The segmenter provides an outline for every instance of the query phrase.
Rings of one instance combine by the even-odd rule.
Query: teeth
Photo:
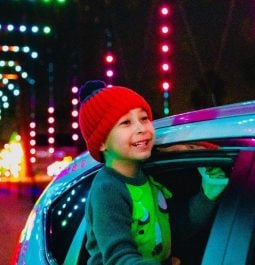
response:
[[[147,145],[148,141],[140,141],[142,142],[138,142],[134,144],[136,146]]]

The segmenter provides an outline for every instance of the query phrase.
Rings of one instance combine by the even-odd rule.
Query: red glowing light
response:
[[[36,134],[35,131],[30,131],[30,135],[31,137],[35,137]]]
[[[33,156],[36,152],[35,148],[31,148],[30,150],[30,154],[33,154]]]
[[[30,122],[30,126],[29,124],[30,128],[35,128],[36,127],[36,123],[34,122]]]
[[[53,137],[49,137],[48,139],[48,143],[51,144],[52,144],[56,141],[55,140]]]
[[[170,10],[169,9],[168,7],[162,7],[161,10],[161,14],[164,15],[168,15]]]
[[[30,146],[35,146],[36,145],[36,141],[33,139],[31,139],[30,142]]]
[[[55,130],[53,127],[49,127],[48,129],[48,133],[51,134],[52,134],[56,131]]]
[[[164,33],[168,33],[169,29],[167,26],[163,26],[161,29],[161,32]]]
[[[77,122],[73,122],[72,125],[72,126],[73,129],[77,129],[78,127],[78,123]]]
[[[162,71],[167,72],[171,72],[172,70],[172,65],[168,63],[162,63],[161,67]]]
[[[78,117],[78,111],[77,110],[73,110],[72,113],[72,117]]]
[[[55,111],[54,106],[53,108],[52,106],[48,108],[48,113],[54,113],[54,109]]]
[[[52,147],[51,146],[48,150],[49,153],[52,154],[54,153],[55,149]]]
[[[72,136],[72,140],[75,141],[76,141],[80,138],[79,137],[77,134],[73,134]]]
[[[78,105],[79,102],[77,98],[73,98],[75,99],[72,99],[72,105]]]
[[[167,53],[167,52],[171,51],[170,46],[169,44],[164,44],[162,45],[161,46],[161,50],[163,53]]]
[[[107,70],[106,73],[107,78],[108,77],[112,77],[114,74],[115,73],[111,70]]]
[[[171,88],[171,83],[167,81],[163,81],[165,82],[162,82],[162,87],[164,91],[169,91]]]
[[[30,161],[31,163],[35,163],[36,162],[36,158],[32,156],[31,158],[30,156]]]
[[[109,64],[113,63],[115,60],[114,56],[110,54],[107,54],[105,57],[105,62]]]
[[[48,123],[52,124],[52,122],[53,124],[55,120],[54,117],[49,117],[48,119]]]
[[[79,90],[77,86],[73,86],[71,90],[73,94],[74,93],[78,93],[78,89]]]
[[[162,70],[164,71],[168,71],[169,69],[169,64],[165,63],[163,63],[162,66]]]
[[[170,29],[171,31],[170,27],[166,26],[162,26],[161,29],[161,33],[166,34],[170,33]]]

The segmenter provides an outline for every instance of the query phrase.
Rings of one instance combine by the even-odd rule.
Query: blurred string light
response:
[[[105,30],[106,44],[106,50],[104,54],[104,71],[105,79],[107,83],[107,85],[111,85],[113,84],[113,80],[115,76],[115,70],[116,56],[113,51],[113,37],[110,28],[106,28]]]
[[[29,160],[31,164],[33,164],[37,161],[36,156],[36,134],[37,136],[36,129],[36,125],[35,112],[36,100],[34,86],[33,84],[31,87],[30,85],[30,112],[29,131]]]
[[[24,79],[31,85],[35,84],[35,80],[29,76],[27,72],[22,69],[22,68],[17,61],[10,60],[8,61],[0,60],[0,108],[5,109],[9,108],[10,105],[8,96],[7,95],[8,90],[15,97],[20,95],[20,88],[17,81],[20,79]],[[5,72],[7,68],[11,68],[12,72]]]
[[[112,51],[107,51],[104,58],[105,66],[105,75],[107,82],[108,85],[112,85],[114,76],[115,75],[114,66],[115,60],[115,56]]]
[[[51,34],[52,29],[51,28],[50,26],[46,26],[30,25],[20,24],[22,25],[16,25],[9,23],[11,24],[0,24],[0,32],[15,33],[15,34],[19,33],[24,34],[32,33],[30,34],[41,35],[39,34],[47,35]]]
[[[27,159],[32,163],[36,163],[36,131],[35,108],[35,80],[29,76],[27,72],[23,71],[22,67],[17,62],[9,61],[8,62],[0,61],[0,67],[10,67],[12,71],[7,73],[0,70],[0,109],[9,107],[9,102],[8,97],[6,92],[11,91],[15,97],[20,94],[20,88],[18,85],[14,85],[24,78],[28,83],[31,90],[30,95],[30,109],[29,134],[27,138],[30,148],[30,157]],[[52,28],[47,25],[25,24],[10,23],[6,24],[0,23],[0,33],[7,35],[28,35],[34,37],[47,37],[52,36]],[[1,45],[0,50],[1,54],[8,53],[13,53],[12,56],[19,53],[23,53],[29,55],[31,60],[38,59],[39,55],[37,51],[33,50],[30,46],[26,45],[22,46],[16,45]],[[49,106],[48,111],[50,113],[54,113],[54,106]],[[54,117],[48,118],[48,123],[54,122]],[[48,128],[50,134],[55,129],[49,128],[53,126],[53,125]],[[64,3],[67,1],[54,1],[54,3]],[[39,3],[44,1],[26,1],[30,2]],[[52,142],[50,136],[48,140]],[[0,118],[1,120],[2,111],[0,114]],[[22,1],[15,1],[20,3]],[[55,150],[50,149],[51,152]]]
[[[67,1],[69,0],[40,0],[40,2],[47,4],[54,4],[52,3],[59,4],[65,4],[71,0]],[[38,2],[39,0],[36,1]]]
[[[2,109],[8,109],[10,104],[9,105],[9,100],[7,95],[4,94],[2,90],[0,90],[0,108],[1,112],[0,119],[2,118]]]
[[[8,97],[5,92],[2,92],[1,89],[7,88],[7,90],[12,92],[13,96],[15,96],[15,97],[20,95],[20,86],[17,84],[20,79],[23,79],[29,83],[27,84],[33,85],[35,84],[35,80],[31,77],[29,75],[26,71],[24,71],[22,67],[17,61],[13,60],[0,60],[0,108],[2,107],[4,109],[8,109],[10,105]],[[5,52],[17,52],[21,51],[25,53],[28,53],[31,49],[27,46],[21,47],[17,46],[13,46],[3,45],[4,46],[0,46],[0,51]],[[35,59],[39,56],[37,52],[33,52],[30,54],[31,58]],[[6,72],[7,68],[11,70],[11,72]],[[0,119],[1,121],[1,116]]]
[[[32,59],[38,59],[38,52],[34,51],[33,52],[29,46],[20,46],[16,45],[12,46],[6,45],[0,45],[0,52],[4,52],[4,53],[6,52],[21,53],[29,54]]]
[[[54,72],[54,66],[52,62],[48,64],[48,76],[49,92],[49,96],[48,115],[48,152],[51,154],[53,154],[55,150],[55,111],[54,92],[53,80]]]
[[[29,160],[32,164],[36,162],[35,153],[36,139],[35,141],[36,134],[35,127],[36,129],[35,116],[35,97],[34,88],[35,80],[30,77],[29,76],[27,72],[23,71],[21,66],[15,61],[5,61],[1,60],[0,63],[0,67],[9,67],[15,69],[13,70],[19,74],[1,74],[0,72],[0,79],[5,87],[7,87],[8,90],[12,92],[14,96],[18,96],[20,93],[20,88],[18,84],[13,84],[15,83],[10,82],[10,80],[16,80],[20,79],[19,76],[24,79],[28,82],[31,88],[30,95],[30,115],[29,132],[29,136],[30,156]],[[0,97],[2,100],[3,108],[6,108],[5,109],[9,107],[8,97],[0,90]]]
[[[172,25],[170,21],[172,10],[169,4],[166,4],[166,1],[163,1],[159,6],[159,47],[160,69],[160,87],[163,94],[163,111],[165,116],[170,115],[170,108],[169,104],[170,100],[170,94],[172,87],[171,73],[172,71],[172,64],[170,60],[170,56],[172,52],[171,34],[172,32]]]
[[[76,142],[79,140],[79,136],[78,132],[79,128],[78,122],[78,118],[79,100],[78,95],[79,89],[77,85],[76,79],[74,77],[71,88],[71,103],[72,107],[71,112],[71,124],[72,136],[71,136],[73,141]]]
[[[38,4],[38,3],[47,4],[56,4],[61,5],[66,4],[71,1],[69,0],[13,0],[11,1],[19,3],[22,2],[26,2]],[[12,0],[7,0],[10,1]]]
[[[23,167],[24,161],[24,153],[22,148],[21,139],[20,135],[19,135],[15,132],[11,135],[9,143],[5,144],[2,150],[0,150],[0,181],[2,181],[7,178],[10,179],[18,179],[21,175]]]
[[[6,90],[0,89],[0,105],[0,109],[8,109],[10,105],[8,95]],[[8,91],[9,91],[16,97],[20,95],[20,88],[18,84],[16,83],[8,83],[7,87]],[[0,121],[2,117],[0,113]],[[2,85],[0,84],[0,88],[4,85]]]
[[[35,84],[35,80],[31,77],[29,75],[26,71],[24,71],[22,67],[17,61],[11,60],[6,61],[4,60],[0,60],[0,81],[6,85],[9,83],[9,80],[16,80],[20,78],[24,79],[26,81],[30,84],[32,85]],[[14,70],[15,74],[4,74],[3,71],[4,68],[10,68],[13,72]]]

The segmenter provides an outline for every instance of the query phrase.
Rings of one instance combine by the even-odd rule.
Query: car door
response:
[[[218,204],[211,220],[205,229],[203,228],[200,234],[191,235],[189,240],[184,240],[179,247],[179,255],[181,255],[182,265],[201,265],[234,264],[242,265],[254,264],[254,251],[255,203],[254,191],[255,185],[255,173],[254,168],[255,156],[254,139],[230,139],[218,140],[216,141],[204,142],[206,144],[198,146],[198,142],[184,142],[180,144],[165,145],[157,148],[152,157],[145,165],[146,170],[157,177],[159,181],[163,183],[177,196],[184,200],[198,192],[201,187],[201,176],[199,176],[197,169],[201,167],[219,167],[224,170],[229,179],[227,187],[218,201]],[[210,148],[210,144],[214,144],[218,148]],[[207,144],[208,148],[204,148]]]

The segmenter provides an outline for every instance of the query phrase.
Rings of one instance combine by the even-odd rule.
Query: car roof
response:
[[[250,101],[248,102],[238,103],[215,107],[189,112],[155,120],[154,123],[156,134],[155,146],[160,145],[183,142],[194,141],[213,139],[236,138],[255,137],[255,101]],[[233,128],[237,128],[234,131]]]
[[[202,121],[206,121],[222,118],[232,117],[244,115],[255,114],[255,100],[253,101],[249,101],[231,104],[202,109],[179,114],[166,117],[158,119],[154,121],[154,126],[157,128],[168,126],[173,126],[190,123],[198,122]]]

